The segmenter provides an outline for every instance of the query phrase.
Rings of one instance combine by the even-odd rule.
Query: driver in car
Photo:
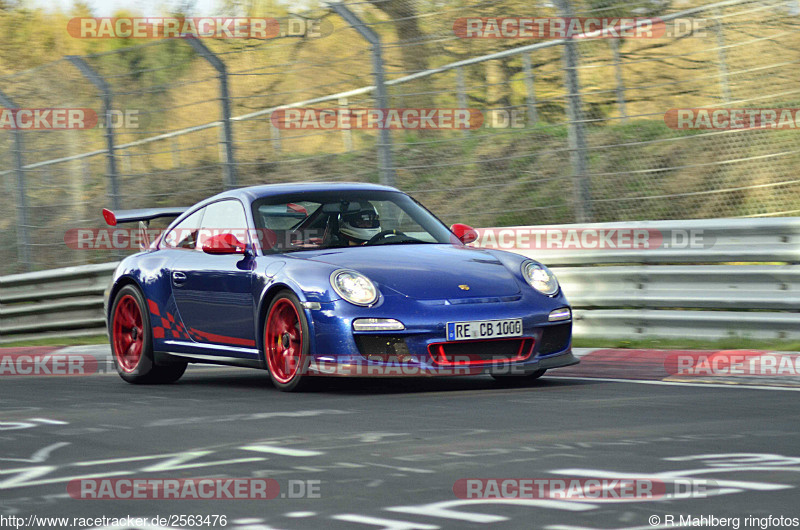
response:
[[[366,244],[368,241],[381,232],[380,218],[376,209],[370,203],[362,204],[361,209],[354,212],[342,214],[339,226],[339,233],[348,241],[350,246],[357,246]]]

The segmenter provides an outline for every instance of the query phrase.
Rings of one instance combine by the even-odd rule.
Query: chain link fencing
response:
[[[796,129],[677,130],[667,126],[664,115],[672,108],[800,108],[800,5],[796,0],[700,2],[659,0],[615,4],[612,0],[561,0],[557,2],[374,0],[342,4],[363,26],[351,25],[330,5],[279,17],[283,33],[276,39],[202,39],[201,48],[185,39],[160,40],[77,58],[69,57],[0,79],[0,94],[19,108],[87,108],[98,116],[97,126],[74,130],[0,130],[0,175],[5,193],[0,197],[0,274],[104,261],[120,256],[120,251],[72,249],[63,240],[67,229],[102,226],[100,208],[188,205],[231,186],[304,181],[388,181],[421,201],[447,223],[464,222],[478,227],[583,222],[796,215],[800,210],[800,132]],[[657,17],[664,20],[668,33],[657,38],[563,39],[463,38],[458,20],[520,16],[551,17]],[[382,76],[389,108],[480,110],[483,125],[469,129],[396,129],[382,136],[376,128],[284,128],[274,114],[285,108],[328,110],[382,108],[376,98]],[[370,30],[379,38],[380,59],[362,33]],[[299,20],[307,22],[304,32],[283,32]]]

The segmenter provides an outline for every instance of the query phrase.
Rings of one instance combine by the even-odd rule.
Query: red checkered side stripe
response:
[[[151,315],[151,321],[153,337],[158,339],[169,338],[191,340],[189,335],[181,322],[175,322],[175,319],[171,312],[166,312],[166,318],[161,316],[161,312],[157,304],[152,300],[148,300],[148,305]]]

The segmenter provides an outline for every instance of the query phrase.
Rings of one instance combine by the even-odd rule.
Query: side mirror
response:
[[[466,224],[456,223],[451,226],[451,230],[455,235],[462,243],[467,244],[471,243],[478,239],[478,235],[474,228]]]
[[[202,243],[201,247],[204,252],[210,254],[245,254],[245,244],[240,242],[232,233],[221,233],[208,238]]]

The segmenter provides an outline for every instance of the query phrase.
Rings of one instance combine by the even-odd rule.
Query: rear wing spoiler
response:
[[[103,209],[102,212],[104,219],[109,226],[116,226],[121,223],[139,222],[140,238],[140,248],[143,250],[151,246],[148,231],[150,221],[159,218],[174,218],[179,216],[189,209],[187,207],[170,207],[166,208],[151,208],[128,210],[121,210],[114,212],[108,209]]]
[[[151,208],[128,210],[120,210],[113,212],[108,209],[102,209],[103,218],[109,226],[115,226],[120,223],[141,222],[149,223],[150,220],[161,218],[178,217],[186,211],[189,207],[168,207],[164,208]]]

